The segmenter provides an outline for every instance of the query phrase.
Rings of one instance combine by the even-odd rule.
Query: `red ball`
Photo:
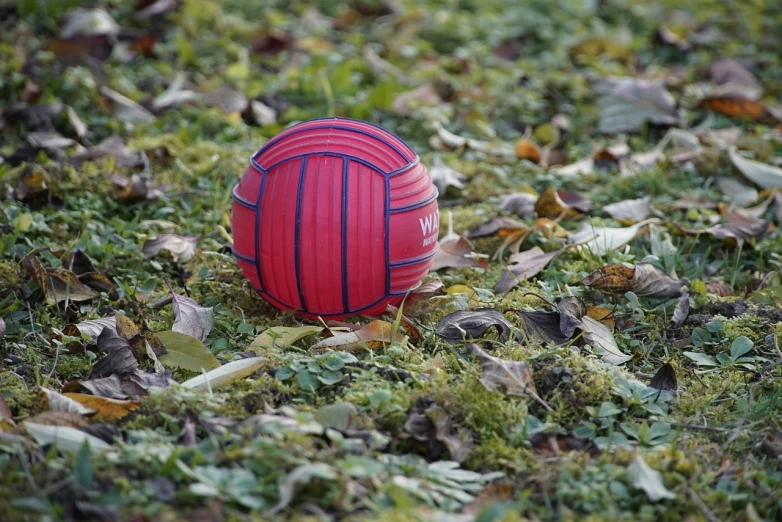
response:
[[[255,289],[271,304],[283,310],[297,310],[311,317],[340,318],[358,314],[378,315],[384,312],[388,303],[399,304],[407,293],[420,285],[438,249],[439,218],[436,187],[415,152],[399,138],[378,126],[365,122],[341,118],[330,118],[309,121],[293,126],[269,141],[252,157],[251,164],[233,191],[233,215],[234,252],[238,264]]]

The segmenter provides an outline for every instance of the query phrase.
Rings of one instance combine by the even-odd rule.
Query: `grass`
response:
[[[778,520],[782,515],[782,467],[779,448],[782,413],[780,266],[782,247],[778,230],[735,247],[706,235],[685,236],[676,228],[704,229],[723,219],[713,204],[678,210],[672,204],[684,196],[728,204],[732,195],[718,189],[718,175],[742,180],[724,153],[684,162],[666,160],[633,176],[622,176],[615,162],[581,176],[562,176],[511,155],[437,145],[433,121],[459,135],[511,147],[531,129],[564,114],[570,122],[557,147],[571,163],[619,139],[599,132],[600,113],[593,79],[608,75],[666,78],[684,127],[741,128],[740,149],[771,165],[782,157],[778,120],[735,118],[707,110],[698,99],[709,65],[724,57],[757,61],[752,71],[764,89],[763,102],[774,104],[782,91],[782,74],[776,29],[782,22],[773,2],[740,3],[613,0],[592,8],[582,2],[543,3],[401,1],[395,10],[382,1],[256,2],[187,0],[171,12],[139,19],[136,2],[99,2],[123,30],[109,58],[83,57],[95,48],[79,43],[69,60],[58,36],[76,1],[0,3],[9,21],[0,23],[0,98],[3,108],[0,181],[16,191],[0,203],[0,314],[6,326],[1,346],[0,391],[11,416],[0,410],[0,508],[5,520],[119,519],[124,520],[444,520],[452,512],[471,520]],[[492,292],[509,258],[491,262],[488,269],[449,268],[427,277],[474,290],[470,300],[453,295],[435,298],[417,318],[423,338],[360,351],[339,370],[343,378],[312,391],[298,377],[282,379],[280,369],[317,363],[313,337],[261,352],[269,360],[259,372],[210,394],[175,385],[138,398],[139,408],[115,423],[85,422],[87,432],[114,443],[110,452],[67,452],[34,442],[23,423],[44,410],[36,387],[61,391],[68,382],[86,380],[102,353],[65,350],[75,339],[64,335],[65,326],[122,312],[143,319],[151,333],[170,330],[175,319],[165,281],[215,313],[214,327],[203,344],[223,363],[240,359],[253,340],[270,327],[312,324],[289,312],[280,312],[259,298],[230,256],[231,191],[260,145],[296,121],[332,115],[367,119],[401,135],[431,168],[436,158],[464,175],[466,187],[441,193],[441,224],[451,212],[454,231],[461,234],[496,216],[514,217],[498,209],[505,194],[553,187],[583,194],[594,204],[589,216],[559,223],[571,234],[581,225],[620,227],[601,208],[621,200],[648,197],[661,225],[602,257],[572,248],[504,296]],[[495,357],[528,363],[538,393],[552,411],[527,398],[487,391],[480,367],[464,344],[449,345],[434,333],[441,319],[458,308],[497,308],[517,329],[522,326],[513,310],[551,310],[547,303],[573,295],[614,312],[616,345],[633,359],[615,367],[579,341],[565,347],[499,340],[492,330],[479,340]],[[689,319],[678,328],[669,321],[679,299],[640,298],[578,286],[577,281],[606,264],[650,262],[687,282],[692,301]],[[49,268],[61,267],[66,252],[82,251],[115,288],[86,301],[51,304],[21,261],[33,255]],[[187,89],[219,96],[155,111],[154,121],[135,122],[99,89],[106,86],[147,108],[182,73]],[[753,367],[704,372],[683,352],[724,353],[742,335],[753,341]],[[201,237],[193,259],[177,263],[169,254],[146,258],[143,242],[164,232]],[[143,151],[148,163],[128,168],[112,155],[77,163],[68,159],[115,134],[133,151]],[[111,176],[143,175],[163,192],[157,199],[117,199]],[[400,95],[430,81],[439,87],[446,99],[401,113],[395,105]],[[708,30],[722,32],[720,43],[694,44],[687,50],[659,43],[654,34],[663,26],[693,43]],[[35,131],[55,131],[79,143],[29,152],[23,145]],[[667,129],[646,123],[627,138],[633,152],[649,151]],[[237,98],[260,101],[276,113],[261,125],[252,114],[227,107],[229,89]],[[88,128],[80,137],[64,111],[44,118],[18,106],[69,105]],[[677,394],[649,389],[650,379],[666,361],[676,369]],[[380,72],[363,55],[367,44],[411,79]],[[440,407],[451,424],[439,429],[427,424],[424,403]],[[718,320],[723,326],[718,339],[703,345],[692,333]],[[563,241],[532,233],[521,248],[559,248]],[[475,250],[491,257],[505,238],[476,238]],[[659,475],[637,478],[630,473],[637,454]],[[450,470],[452,444],[473,446]],[[659,481],[671,498],[656,499],[647,490]],[[174,368],[172,379],[182,383],[198,373]],[[652,440],[639,436],[656,425],[666,436]],[[139,51],[143,34],[155,42],[147,52]],[[777,208],[762,214],[779,225]]]

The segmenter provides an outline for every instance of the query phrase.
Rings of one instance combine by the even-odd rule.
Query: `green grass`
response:
[[[512,147],[525,131],[564,113],[571,122],[559,145],[570,163],[617,139],[598,132],[599,111],[592,75],[667,77],[684,126],[739,127],[768,153],[763,162],[780,165],[779,122],[737,120],[702,109],[694,92],[712,62],[728,57],[759,62],[753,72],[765,88],[763,102],[776,103],[782,91],[778,30],[782,20],[771,0],[740,3],[612,0],[591,9],[588,2],[400,1],[387,13],[381,0],[264,2],[185,0],[180,8],[145,21],[136,17],[135,3],[113,0],[100,3],[121,27],[133,29],[119,36],[123,46],[140,33],[154,34],[152,53],[124,60],[119,46],[106,61],[61,62],[50,48],[76,2],[0,2],[10,21],[0,23],[0,106],[68,104],[89,128],[84,140],[77,137],[64,112],[54,115],[52,128],[88,147],[116,134],[133,150],[146,152],[148,167],[126,168],[110,157],[71,165],[74,146],[62,154],[43,151],[0,163],[0,185],[17,189],[24,175],[40,172],[48,190],[38,195],[0,201],[0,312],[7,329],[0,342],[0,390],[14,421],[0,420],[0,517],[4,520],[71,520],[115,512],[122,520],[200,518],[210,509],[230,520],[434,520],[452,513],[469,513],[481,520],[778,520],[782,515],[782,460],[767,441],[782,429],[782,356],[766,336],[782,334],[779,275],[771,275],[759,292],[758,280],[781,267],[782,243],[778,230],[734,248],[708,236],[683,236],[674,225],[702,230],[721,218],[715,209],[672,210],[672,203],[685,196],[728,203],[714,176],[738,176],[726,156],[687,163],[666,162],[627,178],[614,167],[566,178],[511,156],[435,146],[433,121],[462,136]],[[215,312],[215,325],[204,345],[224,363],[239,359],[256,336],[272,326],[299,326],[301,318],[274,309],[256,295],[229,254],[231,191],[259,146],[292,123],[329,114],[371,120],[402,136],[430,166],[436,157],[465,176],[467,188],[440,195],[442,225],[451,211],[455,232],[462,233],[499,214],[499,196],[551,186],[584,194],[595,206],[588,219],[595,226],[621,226],[600,209],[609,203],[649,196],[660,242],[643,233],[625,248],[598,257],[573,249],[561,254],[536,276],[504,296],[492,293],[509,255],[484,270],[450,268],[428,276],[476,290],[473,300],[439,297],[418,319],[424,338],[360,353],[341,370],[343,379],[310,392],[296,378],[278,379],[279,369],[313,361],[312,338],[262,353],[269,362],[251,377],[209,394],[174,386],[141,398],[138,410],[112,425],[91,424],[96,434],[116,437],[111,452],[70,454],[36,444],[21,423],[41,411],[36,386],[61,390],[68,381],[86,380],[96,360],[92,352],[65,353],[64,326],[121,312],[142,316],[151,332],[171,330],[174,318],[165,281]],[[499,340],[490,332],[483,341],[497,358],[528,361],[537,391],[552,411],[527,398],[488,392],[481,383],[482,371],[463,344],[449,345],[433,333],[440,319],[460,306],[497,308],[518,328],[517,310],[551,310],[538,295],[553,303],[571,294],[614,311],[618,348],[634,358],[615,368],[578,342],[566,348]],[[598,294],[575,283],[604,264],[648,261],[689,282],[691,317],[681,328],[669,323],[677,301]],[[201,101],[157,113],[154,123],[128,123],[98,91],[104,85],[143,105],[163,93],[179,73],[199,93],[230,89],[275,108],[277,121],[259,126],[248,117]],[[65,252],[81,251],[114,282],[116,293],[77,303],[48,305],[39,286],[22,267],[22,258],[36,254],[46,266],[59,267]],[[452,423],[446,435],[464,434],[474,447],[457,473],[444,469],[448,445],[433,431],[421,441],[405,433],[409,414],[428,400],[441,407]],[[742,335],[753,341],[754,370],[726,369],[705,375],[684,352],[723,353]],[[148,260],[141,251],[144,241],[164,231],[201,236],[194,258],[179,264],[166,254]],[[393,108],[397,96],[429,81],[450,87],[448,101],[401,116]],[[163,196],[142,203],[117,200],[112,196],[111,175],[144,173]],[[4,111],[0,156],[11,158],[42,121]],[[629,469],[637,453],[656,471],[673,498],[654,501],[635,485]],[[698,26],[721,31],[723,40],[684,51],[655,43],[655,33],[662,25],[691,41]],[[664,362],[672,363],[678,378],[678,395],[658,398],[645,386]],[[362,55],[367,44],[413,80],[376,73]],[[648,124],[628,139],[634,152],[651,150],[665,131]],[[618,54],[575,53],[575,45],[600,38],[621,41]],[[717,318],[724,324],[720,339],[697,346],[691,332]],[[659,423],[671,429],[662,443],[637,442],[631,434]],[[522,247],[559,248],[564,241],[533,234]],[[476,251],[492,256],[504,238],[475,239]],[[350,428],[328,405],[352,402]],[[728,283],[734,295],[720,297],[709,284]],[[197,374],[177,368],[172,379],[181,382]],[[572,233],[582,222],[568,219],[560,224]],[[516,49],[508,60],[497,49]]]

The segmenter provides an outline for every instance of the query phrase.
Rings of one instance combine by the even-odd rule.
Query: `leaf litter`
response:
[[[435,3],[341,2],[266,12],[261,29],[250,27],[260,14],[251,4],[157,0],[121,8],[99,2],[87,9],[42,5],[3,7],[5,102],[0,124],[7,142],[0,154],[0,174],[7,196],[0,206],[0,304],[3,368],[0,372],[0,444],[5,454],[7,518],[19,521],[44,511],[73,517],[211,519],[254,514],[264,517],[506,518],[522,498],[526,517],[558,518],[547,496],[552,477],[569,477],[561,500],[576,517],[675,518],[686,513],[712,520],[776,515],[778,431],[770,405],[779,393],[779,317],[780,125],[774,80],[780,61],[767,30],[772,16],[755,6],[704,4],[635,16],[618,3],[553,10],[537,4],[458,3],[446,10]],[[230,253],[230,188],[261,144],[297,121],[338,115],[376,122],[405,139],[426,164],[438,188],[442,218],[449,217],[432,273],[382,317],[313,321],[268,307],[241,276]],[[730,476],[732,497],[726,500],[722,482],[682,480],[691,468],[706,476]],[[721,460],[708,457],[719,443]]]

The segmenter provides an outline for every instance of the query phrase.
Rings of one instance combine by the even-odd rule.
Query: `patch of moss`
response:
[[[512,426],[524,420],[528,414],[528,399],[488,391],[480,382],[481,372],[477,365],[472,365],[452,381],[450,377],[442,372],[423,385],[421,394],[430,396],[451,416],[455,422],[469,429],[478,435],[479,440],[496,436],[503,436],[508,426]]]
[[[538,394],[553,408],[554,412],[547,412],[535,404],[533,411],[539,418],[565,426],[572,426],[586,417],[586,406],[597,406],[610,399],[613,380],[611,373],[612,369],[592,359],[585,358],[569,350],[564,354],[546,357],[532,363],[532,371]]]

